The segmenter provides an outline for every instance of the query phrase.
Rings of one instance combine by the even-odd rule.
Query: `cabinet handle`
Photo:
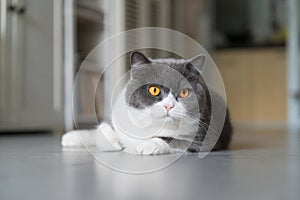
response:
[[[11,5],[8,6],[8,10],[11,12],[14,12],[16,10],[16,6],[11,4]]]
[[[21,15],[25,14],[26,10],[25,6],[22,6],[17,9],[17,13]]]
[[[12,4],[8,6],[8,11],[11,12],[16,12],[16,13],[21,15],[25,13],[26,9],[25,6],[18,6],[14,4]]]

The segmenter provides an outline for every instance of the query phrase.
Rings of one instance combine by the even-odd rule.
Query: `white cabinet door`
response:
[[[5,43],[1,51],[1,94],[0,131],[13,130],[46,130],[59,129],[63,128],[63,83],[63,75],[62,56],[63,51],[62,36],[62,13],[54,12],[54,6],[58,7],[62,6],[62,2],[58,0],[51,1],[47,0],[5,0],[1,0],[1,19],[2,25],[4,21],[3,17],[6,17],[5,27],[1,26],[1,37],[5,35],[1,41],[1,45]],[[4,6],[8,7],[6,16],[3,14]]]

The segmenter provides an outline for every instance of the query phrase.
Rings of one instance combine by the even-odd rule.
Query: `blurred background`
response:
[[[85,60],[91,65],[78,78],[79,86],[73,102],[73,85],[76,73],[84,59],[94,47],[107,38],[122,31],[142,27],[163,27],[179,31],[198,41],[209,53],[217,65],[225,84],[227,99],[235,127],[282,128],[300,126],[300,100],[299,37],[299,17],[300,3],[296,0],[107,0],[1,0],[0,29],[0,127],[0,132],[19,131],[58,131],[74,129],[73,110],[77,111],[77,128],[90,128],[97,124],[93,119],[96,110],[99,120],[110,102],[104,96],[111,88],[113,84],[128,68],[128,59],[120,60],[119,70],[111,70],[98,83],[99,62],[106,58],[100,56],[97,60]],[[94,100],[95,106],[91,108],[91,102],[86,100],[86,94],[90,89],[97,87],[97,92]],[[156,51],[147,51],[150,57],[169,57],[169,53]],[[128,43],[126,42],[119,47],[124,48]]]

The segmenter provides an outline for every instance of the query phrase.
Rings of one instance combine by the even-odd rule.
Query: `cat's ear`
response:
[[[206,55],[202,54],[201,54],[199,55],[198,55],[188,60],[189,63],[193,66],[199,70],[201,70],[203,67],[206,59]]]
[[[152,62],[143,54],[139,52],[135,51],[131,53],[130,57],[130,61],[131,67],[134,67],[132,68],[139,66],[139,65],[148,64]]]

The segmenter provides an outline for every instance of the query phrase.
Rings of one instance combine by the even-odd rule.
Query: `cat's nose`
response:
[[[174,109],[174,105],[172,104],[166,104],[168,105],[164,105],[164,107],[167,111],[168,113],[173,107]]]

